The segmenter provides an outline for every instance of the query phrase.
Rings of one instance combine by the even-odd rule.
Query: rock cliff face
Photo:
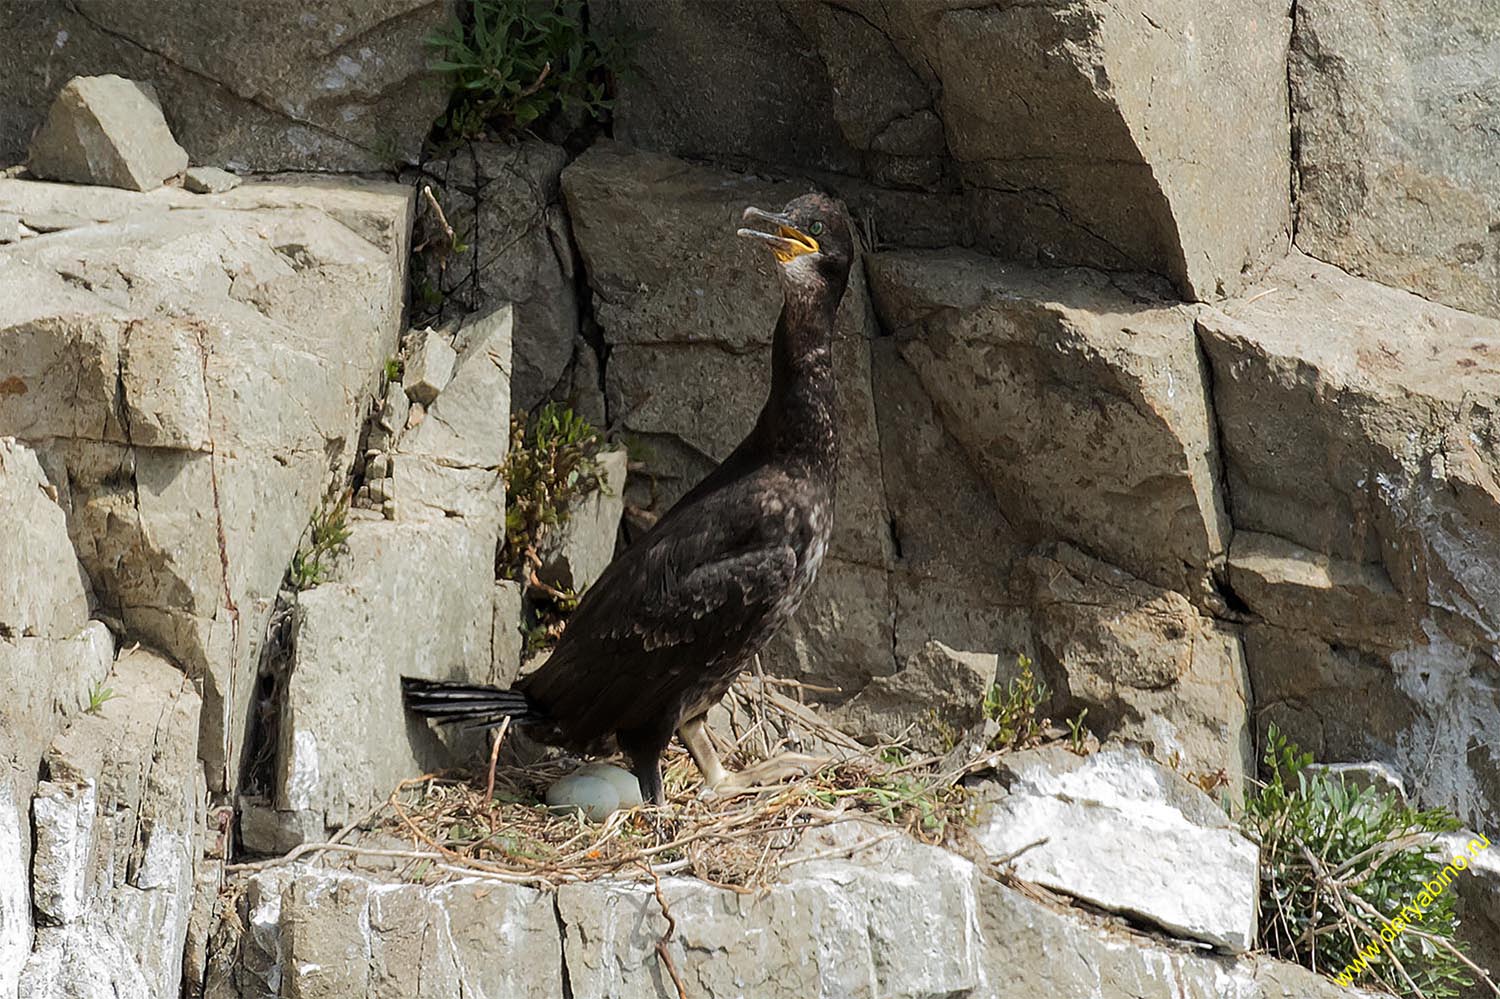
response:
[[[815,591],[763,660],[856,736],[925,727],[912,744],[942,754],[1025,655],[1049,688],[1044,714],[1084,720],[1104,751],[1020,753],[980,786],[974,858],[844,823],[803,839],[783,881],[756,897],[673,876],[662,887],[679,927],[666,945],[693,996],[1331,998],[1348,990],[1253,954],[1257,851],[1195,785],[1242,790],[1269,722],[1324,760],[1387,763],[1423,805],[1444,806],[1493,838],[1500,815],[1500,189],[1491,116],[1500,89],[1494,4],[1332,0],[1137,3],[593,0],[587,15],[602,31],[648,31],[604,135],[580,150],[533,138],[469,142],[382,182],[349,174],[414,162],[445,95],[420,42],[452,12],[435,0],[219,6],[88,0],[53,6],[0,0],[0,167],[0,209],[0,996],[675,996],[655,948],[668,927],[649,883],[606,881],[545,890],[472,874],[435,885],[396,869],[316,860],[236,872],[225,865],[323,841],[416,775],[477,757],[480,741],[406,718],[399,699],[403,673],[508,684],[528,665],[531,583],[496,576],[505,522],[509,413],[564,399],[623,446],[600,459],[605,485],[538,557],[541,584],[577,590],[595,579],[617,544],[688,490],[738,443],[763,400],[779,291],[760,254],[733,235],[745,205],[774,207],[816,185],[847,200],[863,240],[834,336],[842,453],[836,534]],[[1500,891],[1485,867],[1462,895],[1481,956],[1500,954]]]

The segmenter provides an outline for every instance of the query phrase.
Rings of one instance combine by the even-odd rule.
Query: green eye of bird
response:
[[[809,229],[810,234],[815,237],[822,235],[824,228],[823,224],[819,221],[815,221],[811,225]]]

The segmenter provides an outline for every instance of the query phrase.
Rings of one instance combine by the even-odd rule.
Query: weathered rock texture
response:
[[[182,172],[188,165],[188,155],[176,142],[166,124],[154,88],[112,75],[95,77],[78,77],[68,83],[50,109],[46,122],[31,142],[27,161],[30,172],[40,178],[102,185],[145,191]]]
[[[1039,657],[1070,715],[1088,706],[1101,733],[1118,732],[1193,770],[1242,778],[1249,763],[1244,674],[1237,634],[1209,616],[1223,606],[1213,580],[1227,548],[1229,525],[1217,479],[1217,447],[1192,311],[1161,296],[1159,283],[1083,270],[1038,271],[964,251],[872,253],[857,267],[835,327],[835,357],[842,439],[837,527],[829,558],[807,604],[767,653],[768,668],[854,693],[872,677],[895,673],[933,640],[1012,663],[1019,652]],[[750,428],[766,390],[766,350],[781,295],[763,255],[733,234],[745,204],[782,204],[800,190],[602,144],[564,171],[563,186],[608,354],[605,376],[611,421],[635,440],[647,467],[631,486],[637,502],[664,508],[722,459]],[[1082,582],[1028,558],[1046,559],[1059,539],[1098,553],[1105,563],[1069,548]],[[1116,654],[1131,650],[1132,666],[1120,675]],[[1114,603],[1114,615],[1090,609]]]
[[[31,442],[41,454],[103,614],[169,655],[203,686],[202,755],[213,787],[238,770],[258,654],[271,604],[312,510],[349,466],[365,404],[383,358],[394,352],[409,232],[410,191],[390,186],[250,185],[217,197],[165,191],[149,194],[0,180],[0,208],[27,218],[65,207],[79,222],[75,226],[9,246],[0,257],[0,282],[10,291],[0,309],[0,330],[9,358],[0,403],[0,432]]]
[[[53,743],[45,757],[46,779],[39,784],[32,810],[38,836],[32,862],[32,899],[38,922],[35,947],[20,973],[20,994],[32,999],[103,995],[145,998],[178,994],[196,868],[202,856],[205,789],[198,753],[199,699],[191,683],[173,663],[144,651],[131,651],[117,661],[109,679],[115,694],[94,712],[77,718]]]
[[[33,942],[33,907],[29,888],[33,854],[31,804],[45,752],[70,721],[88,706],[90,693],[104,683],[114,656],[114,640],[102,623],[89,620],[88,584],[68,537],[66,519],[33,451],[12,439],[0,437],[0,505],[7,542],[0,550],[0,705],[0,996],[13,996]]]
[[[458,332],[455,352],[439,334],[429,351],[444,352],[453,373],[441,380],[441,391],[421,395],[430,403],[421,422],[400,436],[392,460],[393,497],[408,516],[423,519],[463,518],[471,530],[493,541],[504,514],[505,486],[501,471],[509,445],[510,388],[514,310],[507,304],[485,314],[472,316]]]
[[[1042,668],[1059,688],[1058,714],[1070,718],[1085,710],[1088,727],[1146,749],[1159,761],[1181,767],[1187,775],[1206,779],[1220,775],[1235,796],[1243,789],[1242,777],[1253,774],[1251,690],[1238,629],[1194,609],[1182,594],[1147,584],[1063,544],[1030,556],[1015,574],[1016,582],[1032,606],[1035,654]]]
[[[423,39],[443,26],[452,13],[448,0],[394,0],[315,7],[290,0],[269,0],[249,7],[159,3],[154,0],[82,0],[64,5],[8,0],[0,5],[0,36],[7,38],[11,57],[0,66],[0,162],[18,162],[60,87],[71,76],[111,73],[156,85],[169,124],[195,162],[248,170],[374,170],[413,160],[446,99],[446,84],[425,66],[431,55]]]
[[[998,656],[993,653],[960,652],[933,640],[894,676],[874,678],[860,693],[834,711],[828,719],[843,731],[872,744],[888,744],[903,739],[919,751],[940,754],[951,750],[966,730],[984,721],[983,704],[987,694],[998,678]]]
[[[443,352],[442,376],[427,384],[425,420],[390,440],[392,518],[359,516],[350,523],[347,548],[336,556],[333,579],[298,594],[293,615],[290,660],[279,690],[272,806],[276,815],[258,815],[252,848],[279,850],[344,824],[387,796],[399,780],[451,765],[454,755],[427,722],[404,712],[400,689],[401,675],[493,682],[515,643],[503,637],[497,651],[494,633],[507,625],[500,608],[510,608],[509,629],[519,625],[520,607],[495,586],[495,561],[504,512],[504,484],[499,473],[507,452],[512,309],[507,306],[473,320],[460,332],[457,352],[441,333],[417,332],[417,352],[429,356]],[[461,755],[480,743],[452,732],[445,741]],[[404,394],[403,383],[392,383],[386,396]],[[420,366],[408,355],[412,379]]]
[[[665,879],[662,887],[678,926],[669,949],[691,995],[797,999],[811,995],[840,999],[875,996],[897,999],[1026,999],[1033,996],[1135,996],[1148,999],[1334,999],[1351,993],[1318,976],[1280,962],[1218,959],[1175,949],[1049,909],[982,876],[969,862],[937,849],[890,839],[847,858],[798,863],[786,881],[761,894],[739,895],[689,879]],[[569,885],[553,896],[525,887],[468,880],[433,888],[374,880],[356,874],[295,867],[254,876],[239,904],[243,934],[211,986],[211,994],[449,996],[462,988],[482,995],[553,999],[560,976],[575,996],[654,999],[673,990],[654,948],[667,927],[649,883]]]
[[[970,245],[1012,256],[1166,275],[1190,298],[1212,298],[1235,292],[1287,234],[1289,161],[1284,59],[1291,25],[1285,0],[1241,0],[1225,5],[1081,2],[1065,4],[821,2],[641,3],[615,0],[600,6],[604,25],[648,30],[651,40],[640,52],[641,73],[621,86],[615,135],[639,146],[684,156],[816,171],[867,212],[882,237],[910,245]]]
[[[432,186],[459,244],[451,247],[430,204],[421,205],[419,239],[424,248],[414,259],[413,310],[416,315],[444,318],[513,302],[516,314],[515,367],[511,389],[515,408],[530,409],[546,398],[574,398],[570,375],[577,351],[580,319],[575,289],[574,252],[560,188],[560,175],[568,157],[563,149],[536,139],[513,143],[471,142],[445,159],[425,162],[419,182]],[[587,389],[598,395],[597,377]]]
[[[1384,760],[1416,778],[1421,801],[1449,806],[1472,823],[1492,824],[1500,804],[1500,752],[1478,733],[1500,730],[1496,640],[1500,633],[1500,579],[1491,553],[1500,550],[1500,457],[1496,451],[1496,358],[1500,356],[1500,324],[1355,278],[1299,253],[1268,274],[1266,291],[1201,315],[1198,330],[1212,369],[1213,403],[1219,422],[1231,517],[1239,531],[1230,550],[1229,579],[1237,595],[1259,619],[1246,632],[1246,655],[1255,692],[1258,729],[1271,720],[1321,759]]]
[[[1500,317],[1500,133],[1492,126],[1500,111],[1500,89],[1496,77],[1497,14],[1492,0],[1462,0],[1437,6],[1417,0],[1299,0],[1290,63],[1297,187],[1297,244],[1305,251],[1355,273],[1472,311]]]
[[[1250,949],[1256,939],[1259,849],[1235,828],[1226,814],[1199,790],[1136,751],[1109,750],[1082,758],[1056,748],[1020,754],[1001,763],[1009,785],[982,813],[977,837],[990,856],[1010,858],[1006,863],[1020,878],[1164,928],[1176,936],[1200,940],[1233,954]]]
[[[1065,538],[1159,584],[1193,592],[1203,589],[1209,566],[1223,555],[1228,526],[1214,479],[1216,450],[1190,311],[1094,270],[1029,270],[967,252],[916,252],[877,253],[870,260],[871,287],[878,313],[936,407],[941,420],[1016,527],[1029,539]]]

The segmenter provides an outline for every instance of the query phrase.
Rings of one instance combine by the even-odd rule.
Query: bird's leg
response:
[[[705,713],[682,722],[677,733],[683,744],[687,749],[703,777],[705,787],[711,790],[723,783],[728,776],[708,733]]]
[[[808,776],[832,761],[826,757],[818,757],[797,753],[783,753],[728,775],[716,788],[718,792],[728,794],[741,791],[748,791],[775,784],[793,777]]]
[[[643,755],[632,760],[632,771],[637,778],[643,801],[659,807],[665,805],[664,793],[659,754],[648,757]]]

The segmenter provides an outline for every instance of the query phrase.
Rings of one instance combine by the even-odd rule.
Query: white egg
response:
[[[638,779],[634,774],[618,766],[604,763],[592,763],[582,767],[575,772],[574,776],[587,776],[603,778],[609,781],[619,795],[620,807],[629,808],[642,804],[642,798]]]
[[[590,821],[602,821],[620,807],[620,797],[613,784],[607,778],[576,773],[560,779],[549,788],[546,797],[546,804],[553,810],[559,812],[581,811]]]

